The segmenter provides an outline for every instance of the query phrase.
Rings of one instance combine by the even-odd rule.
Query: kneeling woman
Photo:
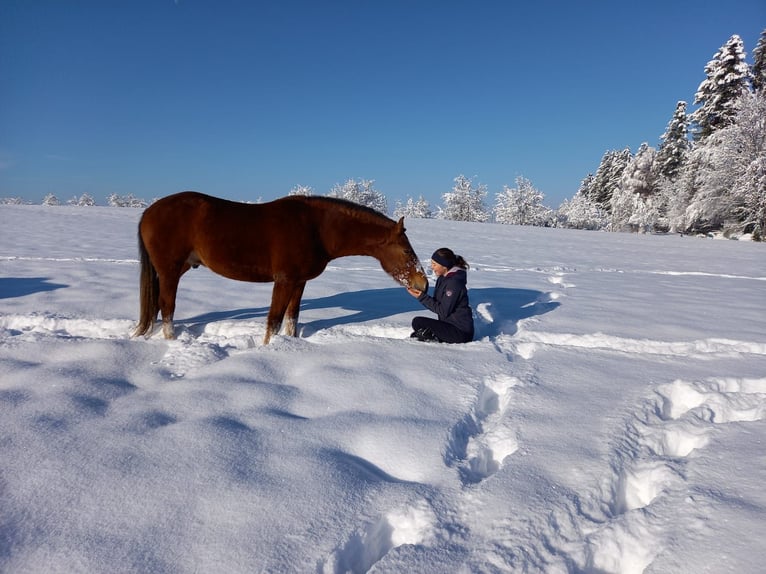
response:
[[[408,288],[408,292],[419,300],[422,305],[437,314],[438,319],[423,317],[415,317],[412,322],[413,332],[411,336],[423,341],[430,340],[449,343],[464,343],[472,340],[474,333],[472,310],[469,304],[467,288],[467,270],[470,266],[463,258],[447,248],[440,248],[431,256],[431,267],[437,278],[433,296],[423,292]]]

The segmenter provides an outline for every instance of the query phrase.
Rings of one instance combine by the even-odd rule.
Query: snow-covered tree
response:
[[[606,228],[609,222],[609,217],[606,211],[589,199],[589,197],[580,190],[579,190],[571,200],[565,200],[559,207],[557,211],[559,226],[567,228],[591,230],[601,230]]]
[[[550,226],[553,221],[553,211],[542,204],[545,195],[535,188],[529,180],[520,176],[515,179],[516,187],[512,189],[505,184],[503,192],[497,194],[494,210],[495,221],[502,224],[544,226]]]
[[[29,203],[23,199],[19,197],[5,197],[0,199],[0,205],[23,205]]]
[[[655,164],[656,151],[645,142],[639,148],[635,155],[625,168],[619,183],[611,199],[611,226],[613,230],[620,230],[627,226],[640,231],[645,231],[653,228],[659,216],[657,201],[657,176]]]
[[[83,193],[79,198],[75,196],[68,201],[68,205],[81,206],[95,206],[96,204],[94,198],[87,193]]]
[[[293,196],[298,195],[305,196],[309,196],[313,195],[313,188],[309,186],[300,185],[300,184],[295,186],[289,191],[288,196]]]
[[[376,210],[384,214],[388,213],[387,201],[384,195],[374,189],[374,181],[362,179],[358,182],[352,179],[348,179],[343,185],[336,184],[330,191],[329,196],[348,200],[356,203]]]
[[[135,197],[133,194],[121,195],[113,193],[108,196],[107,200],[107,204],[112,207],[146,208],[148,205],[146,201],[140,198]]]
[[[591,193],[590,190],[592,183],[594,179],[594,175],[590,173],[581,181],[579,188],[576,193],[577,194],[587,197],[591,197]]]
[[[607,211],[611,210],[611,198],[620,181],[625,168],[632,159],[632,155],[629,148],[621,150],[608,150],[603,156],[600,164],[588,187],[587,195],[589,199]]]
[[[49,193],[43,198],[42,205],[49,206],[56,206],[60,205],[60,201],[59,200],[54,194],[50,193]]]
[[[646,143],[642,143],[635,155],[624,169],[620,182],[620,187],[627,188],[630,192],[645,196],[652,195],[656,192],[656,185],[657,171],[655,163],[657,151]]]
[[[484,203],[487,193],[486,185],[481,184],[474,186],[473,181],[461,174],[454,179],[454,185],[452,191],[441,195],[445,206],[440,212],[440,217],[444,219],[458,221],[486,222],[490,217]]]
[[[766,91],[766,28],[762,32],[756,47],[753,52],[753,65],[751,69],[751,80],[753,89],[756,93]]]
[[[695,95],[694,104],[700,107],[691,114],[691,122],[694,126],[693,135],[696,141],[702,141],[716,130],[731,124],[736,114],[735,106],[738,99],[749,91],[750,69],[746,62],[746,55],[741,37],[733,35],[725,45],[720,48],[705,68],[706,79],[701,83]]]
[[[726,222],[736,222],[743,230],[752,231],[757,237],[763,237],[766,226],[766,94],[761,93],[745,94],[737,104],[737,114],[732,124],[720,129],[708,138],[698,151],[702,159],[699,177],[699,188],[687,207],[686,214],[687,220],[697,228],[719,228]]]
[[[671,181],[666,178],[661,178],[658,185],[666,210],[667,224],[671,232],[685,233],[691,231],[692,225],[687,208],[700,189],[700,175],[703,171],[703,167],[706,160],[706,146],[702,144],[696,144],[689,153],[688,158],[675,181]]]
[[[407,203],[403,206],[399,200],[393,212],[393,218],[398,219],[402,217],[411,218],[428,219],[434,217],[429,203],[421,195],[417,201],[413,201],[411,197],[407,198]]]
[[[656,159],[658,173],[662,176],[672,180],[678,177],[681,168],[688,155],[691,145],[688,135],[688,117],[686,111],[686,101],[679,101],[672,118],[662,136]]]

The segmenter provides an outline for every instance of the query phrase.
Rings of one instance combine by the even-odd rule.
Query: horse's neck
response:
[[[352,215],[331,223],[333,227],[333,239],[327,247],[329,255],[333,258],[348,256],[370,256],[379,258],[379,251],[389,231],[384,224]]]

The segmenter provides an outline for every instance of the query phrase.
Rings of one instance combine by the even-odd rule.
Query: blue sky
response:
[[[766,2],[759,0],[708,1],[582,2],[562,1],[280,1],[270,2],[193,0],[71,1],[2,0],[0,8],[0,197],[19,196],[37,203],[49,192],[63,200],[88,192],[102,205],[110,192],[152,199],[189,188],[237,200],[274,199],[301,183],[320,195],[349,179],[371,179],[393,208],[395,201],[422,195],[435,206],[461,173],[487,186],[489,206],[505,184],[514,187],[517,176],[528,178],[553,208],[575,193],[581,180],[596,169],[605,150],[657,144],[680,99],[691,104],[708,60],[734,34],[741,35],[751,63],[753,50],[766,24]]]

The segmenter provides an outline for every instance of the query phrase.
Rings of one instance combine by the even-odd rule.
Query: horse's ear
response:
[[[395,230],[397,234],[403,234],[406,230],[404,226],[404,217],[400,217],[400,218],[397,223],[396,226]]]

